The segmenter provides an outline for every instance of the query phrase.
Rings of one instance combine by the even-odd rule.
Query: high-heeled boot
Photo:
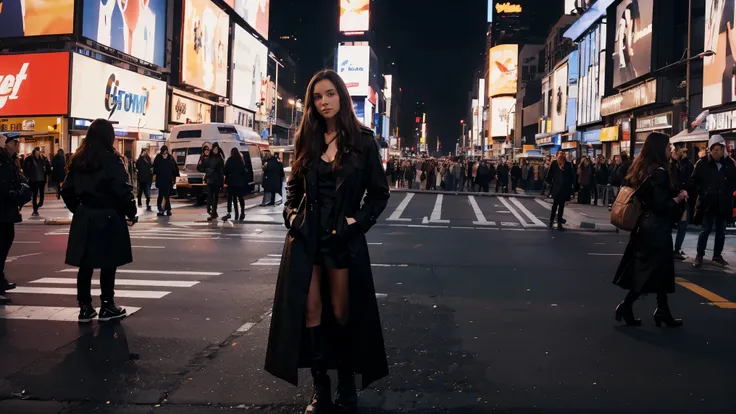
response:
[[[339,413],[346,414],[350,414],[356,412],[357,402],[357,395],[352,354],[352,341],[348,327],[338,327],[338,333],[339,348],[338,377],[337,395],[335,402]]]
[[[668,304],[668,298],[666,294],[657,294],[657,308],[654,312],[653,316],[656,327],[661,327],[663,323],[668,327],[680,327],[683,323],[682,319],[675,319],[672,314]]]
[[[633,309],[633,304],[639,296],[640,294],[634,291],[630,291],[625,298],[623,302],[618,305],[615,312],[615,319],[620,322],[623,319],[628,326],[641,326],[641,319],[634,318]]]
[[[313,395],[310,403],[304,413],[319,414],[331,413],[334,409],[331,398],[331,385],[330,378],[327,373],[327,364],[323,330],[321,326],[307,329],[310,343],[311,361],[312,366],[311,370],[314,386]]]

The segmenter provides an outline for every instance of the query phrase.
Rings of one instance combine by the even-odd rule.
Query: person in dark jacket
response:
[[[224,184],[224,155],[218,143],[214,143],[207,158],[197,167],[198,171],[205,173],[205,181],[207,185],[208,197],[207,208],[209,215],[208,220],[213,220],[218,218],[217,208],[220,192]]]
[[[86,137],[70,161],[67,176],[62,189],[62,196],[65,204],[72,213],[73,217],[69,233],[65,263],[79,268],[77,279],[77,298],[80,308],[78,320],[83,323],[89,322],[98,314],[92,305],[91,288],[93,269],[100,268],[101,304],[98,321],[103,322],[124,317],[127,311],[114,303],[114,291],[116,268],[132,262],[132,251],[128,225],[135,224],[137,210],[124,160],[114,148],[115,131],[111,123],[103,119],[97,119],[90,124]]]
[[[64,152],[62,149],[59,149],[56,154],[51,163],[51,180],[56,187],[57,193],[57,199],[60,199],[61,187],[65,179],[66,175],[66,160]]]
[[[545,181],[551,189],[550,194],[553,200],[549,225],[552,229],[555,219],[555,214],[557,217],[557,230],[564,231],[563,224],[565,222],[563,218],[565,205],[571,198],[576,180],[574,168],[567,158],[565,152],[559,151],[557,155],[557,160],[551,162]]]
[[[696,163],[690,183],[693,194],[699,195],[695,210],[694,223],[698,224],[702,223],[702,229],[698,239],[697,255],[692,266],[697,268],[702,266],[705,250],[710,233],[715,228],[715,239],[712,263],[719,266],[729,266],[722,256],[725,240],[725,233],[727,222],[731,219],[733,211],[733,194],[736,189],[736,167],[732,159],[725,154],[725,141],[721,135],[713,135],[708,142],[709,155]]]
[[[146,201],[146,210],[151,211],[150,201],[151,195],[151,187],[153,179],[153,168],[152,161],[148,152],[148,148],[144,148],[135,163],[135,167],[138,185],[137,196],[138,207],[142,207],[142,197],[145,193]]]
[[[682,161],[687,159],[687,154],[685,148],[679,149],[673,148],[671,151],[671,157],[669,165],[669,172],[675,183],[676,191],[688,190],[691,173],[686,167],[686,164]],[[681,261],[685,260],[686,256],[682,250],[682,246],[686,235],[688,223],[687,211],[684,211],[682,215],[677,221],[677,233],[675,239],[673,259]]]
[[[522,171],[517,162],[514,162],[514,163],[511,169],[510,173],[512,184],[512,191],[513,193],[517,193],[517,188],[519,183],[522,179]]]
[[[349,93],[342,79],[332,70],[318,72],[311,80],[306,95],[305,114],[296,135],[294,160],[288,185],[284,213],[285,224],[288,229],[277,282],[266,356],[266,371],[297,386],[299,367],[310,367],[314,384],[314,393],[308,412],[315,414],[331,413],[333,408],[328,369],[336,366],[338,383],[336,403],[341,412],[355,412],[357,397],[354,373],[360,373],[363,388],[388,374],[388,366],[365,233],[376,223],[387,204],[390,192],[377,143],[371,130],[361,126],[354,113]]]
[[[232,148],[230,156],[226,162],[224,168],[224,173],[227,186],[228,199],[227,206],[227,215],[222,219],[227,220],[231,219],[232,206],[234,203],[235,220],[243,221],[245,218],[245,206],[244,197],[246,193],[248,185],[252,180],[252,174],[246,166],[242,155],[236,147]],[[238,205],[240,205],[240,216],[238,213]]]
[[[28,180],[30,188],[33,192],[33,211],[32,216],[39,216],[38,209],[44,206],[44,190],[49,172],[47,168],[47,163],[41,154],[40,147],[35,147],[30,157],[25,158],[24,165],[24,173]]]
[[[639,220],[638,228],[630,234],[630,238],[614,278],[613,283],[624,289],[630,291],[616,309],[614,318],[618,321],[624,320],[627,325],[634,326],[641,325],[641,320],[634,317],[633,304],[643,294],[657,293],[657,307],[653,316],[656,326],[664,324],[674,327],[682,325],[682,321],[673,317],[668,304],[668,294],[675,291],[675,271],[673,257],[672,224],[682,216],[688,195],[683,189],[678,192],[675,182],[668,171],[668,159],[671,153],[668,136],[660,133],[651,133],[647,138],[639,155],[634,162],[625,178],[629,186],[637,189],[637,196],[642,206],[642,215]]]
[[[496,191],[498,192],[499,190],[504,193],[508,193],[508,186],[510,170],[506,162],[502,160],[499,164],[496,170],[497,180]]]
[[[487,193],[489,191],[489,187],[491,179],[490,171],[487,160],[481,161],[477,170],[476,178],[476,182],[479,188],[478,191]]]
[[[595,179],[594,170],[589,158],[587,156],[583,156],[578,168],[577,175],[577,181],[579,186],[578,199],[578,204],[590,205],[591,201],[591,193],[595,185]]]
[[[23,186],[19,170],[13,158],[17,155],[19,144],[19,138],[17,134],[0,135],[5,142],[5,147],[0,147],[0,304],[6,303],[8,299],[5,295],[6,291],[17,288],[15,284],[8,281],[5,274],[5,263],[13,243],[15,234],[14,225],[22,221],[20,207],[30,200],[30,190],[27,186]]]
[[[155,183],[158,190],[157,206],[158,210],[157,216],[171,215],[171,208],[170,197],[174,191],[173,188],[176,178],[179,174],[178,168],[172,156],[169,154],[168,147],[165,145],[161,147],[159,154],[155,158],[153,164],[153,173],[155,177]]]
[[[266,161],[263,164],[263,185],[264,197],[261,206],[271,206],[275,205],[276,198],[276,194],[281,192],[283,186],[284,170],[283,165],[277,157],[273,156],[268,152]],[[270,202],[266,203],[267,195],[270,194]]]
[[[609,169],[602,155],[599,154],[596,158],[596,162],[594,167],[595,183],[594,201],[594,205],[598,205],[599,197],[603,198],[603,196],[608,189],[609,179]]]

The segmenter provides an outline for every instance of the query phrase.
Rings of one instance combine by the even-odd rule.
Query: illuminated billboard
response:
[[[552,106],[550,112],[552,123],[552,132],[560,132],[566,130],[567,88],[568,90],[568,65],[566,63],[555,70],[552,80],[552,85],[551,89],[552,97]]]
[[[706,12],[704,50],[714,50],[715,55],[703,58],[703,108],[733,102],[736,98],[736,84],[734,80],[736,64],[729,50],[733,44],[733,29],[736,24],[736,16],[734,12],[734,1],[706,0]]]
[[[57,52],[55,53],[25,54],[10,54],[0,55],[0,79],[11,79],[10,87],[3,81],[4,94],[0,94],[0,117],[31,115],[62,115],[67,113],[68,105],[70,52]]]
[[[226,96],[227,90],[229,31],[229,18],[226,12],[215,5],[209,0],[184,0],[184,19],[182,39],[181,70],[181,81],[187,84],[221,96]]]
[[[233,75],[231,79],[231,101],[233,105],[255,112],[258,110],[257,103],[261,101],[262,83],[267,80],[268,50],[266,46],[240,26],[235,25],[235,30],[232,57]]]
[[[613,86],[616,87],[651,72],[653,13],[653,0],[624,0],[616,7],[616,17],[614,21],[616,25],[614,49],[612,54],[613,66]]]
[[[338,48],[337,66],[336,71],[341,77],[345,83],[351,96],[368,96],[370,88],[369,85],[369,77],[370,57],[371,51],[370,46],[348,46],[340,45]]]
[[[263,37],[268,40],[270,0],[224,0],[227,5],[229,6]]]
[[[370,0],[340,0],[340,12],[339,27],[341,32],[362,31],[368,31],[370,26]]]
[[[124,2],[113,0],[83,0],[83,36],[102,44],[142,60],[161,66],[165,65],[166,25],[166,0],[136,0]]]
[[[510,129],[513,128],[515,116],[514,110],[516,102],[516,97],[500,97],[491,99],[491,137],[504,137],[510,134]]]
[[[518,47],[518,45],[500,45],[490,49],[489,54],[489,85],[488,92],[490,96],[509,94],[516,94],[517,90]]]
[[[74,13],[74,0],[1,0],[0,5],[0,38],[65,34],[73,33]]]

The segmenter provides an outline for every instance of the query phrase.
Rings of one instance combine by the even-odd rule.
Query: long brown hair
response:
[[[340,107],[337,115],[337,141],[338,149],[335,159],[335,166],[339,168],[344,150],[349,147],[353,147],[360,135],[360,124],[353,110],[352,101],[345,83],[339,75],[331,70],[322,70],[314,75],[309,84],[305,96],[305,112],[295,137],[295,156],[292,165],[292,170],[297,174],[306,171],[313,162],[318,159],[327,148],[323,138],[327,128],[326,121],[318,112],[314,102],[314,90],[317,83],[323,80],[329,80],[336,88],[340,101]]]
[[[114,145],[115,133],[113,125],[107,120],[103,119],[97,119],[89,125],[86,136],[82,141],[79,147],[72,156],[67,165],[67,171],[75,170],[85,172],[98,170],[102,168],[106,159],[105,154],[112,154],[121,159],[121,155],[115,150]]]
[[[674,187],[671,174],[669,173],[668,162],[665,156],[665,151],[669,145],[669,136],[662,133],[653,132],[648,135],[641,152],[634,160],[628,171],[626,178],[628,185],[635,188],[639,187],[648,176],[655,170],[661,167],[665,169],[670,177],[670,185]]]

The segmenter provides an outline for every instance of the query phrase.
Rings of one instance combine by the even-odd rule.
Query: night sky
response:
[[[384,64],[394,62],[399,82],[403,90],[401,105],[402,115],[399,120],[399,131],[402,138],[411,137],[414,105],[418,101],[425,102],[428,121],[428,142],[433,150],[437,137],[442,140],[443,152],[454,151],[455,143],[461,132],[460,120],[464,118],[468,110],[468,97],[476,78],[475,72],[483,67],[483,52],[485,45],[487,0],[467,0],[452,2],[429,2],[425,0],[372,0],[371,24],[376,36],[375,52]],[[294,57],[301,65],[297,84],[303,87],[312,74],[325,66],[325,60],[336,45],[338,25],[338,0],[271,0],[271,40],[283,34],[295,34],[299,40]]]

